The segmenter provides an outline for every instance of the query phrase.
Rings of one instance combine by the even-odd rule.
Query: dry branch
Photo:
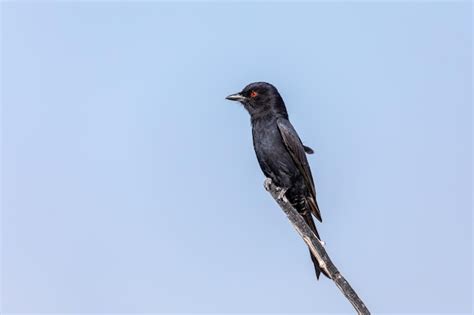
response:
[[[270,192],[272,196],[277,202],[301,237],[309,247],[311,251],[317,259],[321,268],[327,273],[344,295],[354,307],[358,314],[365,315],[371,314],[365,305],[347,281],[332,262],[324,247],[309,227],[301,216],[285,197],[281,195],[282,189],[273,184],[268,178],[265,182],[265,189]]]

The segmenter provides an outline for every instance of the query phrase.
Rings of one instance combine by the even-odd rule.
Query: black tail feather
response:
[[[319,240],[320,240],[320,237],[315,225],[313,218],[310,212],[306,211],[303,215],[303,217],[305,221]],[[326,277],[330,278],[328,274],[320,267],[317,259],[310,250],[310,253],[316,274],[317,279],[319,280],[320,274],[323,273]]]

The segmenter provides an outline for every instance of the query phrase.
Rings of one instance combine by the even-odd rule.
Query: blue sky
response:
[[[392,2],[240,3],[88,2],[2,3],[2,280],[2,312],[7,313],[200,312],[335,313],[352,312],[352,308],[329,279],[316,280],[306,247],[262,185],[264,179],[254,156],[248,114],[238,105],[223,98],[253,81],[268,81],[277,86],[286,102],[291,120],[304,142],[317,151],[310,159],[324,223],[317,225],[332,259],[374,313],[471,313],[472,301],[472,128],[472,56],[471,3],[467,2]]]

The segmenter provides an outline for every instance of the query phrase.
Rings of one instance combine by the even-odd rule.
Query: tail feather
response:
[[[315,225],[312,215],[308,212],[303,213],[303,217],[305,221],[319,240],[320,240],[320,237]],[[310,250],[309,250],[314,267],[317,279],[319,280],[320,274],[323,273],[326,277],[330,278],[328,274],[319,266],[319,263],[317,259]]]

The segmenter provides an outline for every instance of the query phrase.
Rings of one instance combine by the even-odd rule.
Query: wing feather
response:
[[[318,220],[322,222],[320,211],[316,201],[316,195],[314,183],[309,165],[306,156],[305,148],[300,139],[297,133],[289,121],[283,118],[279,118],[277,121],[277,125],[281,134],[283,141],[296,165],[302,174],[309,191],[309,195],[306,200],[313,214]]]

